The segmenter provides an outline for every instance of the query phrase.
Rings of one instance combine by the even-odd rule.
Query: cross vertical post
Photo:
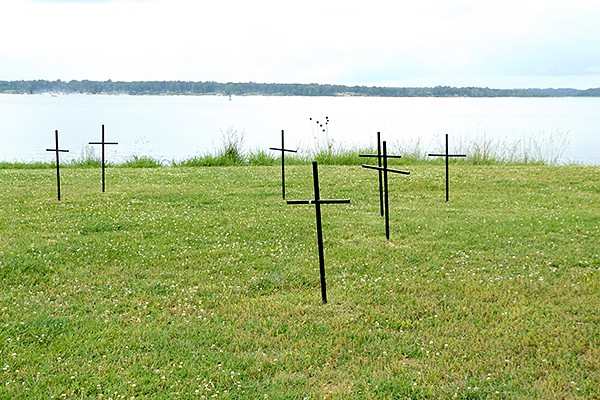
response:
[[[446,202],[450,201],[449,200],[449,158],[452,157],[466,157],[466,155],[464,154],[449,154],[448,135],[447,133],[445,136],[445,153],[443,154],[428,154],[428,156],[438,156],[445,157],[445,164],[446,186]]]
[[[285,201],[285,152],[291,152],[296,153],[297,151],[298,150],[294,150],[286,149],[284,145],[284,130],[282,130],[281,133],[281,148],[275,148],[271,147],[270,149],[272,150],[281,151],[281,163],[282,185],[282,197]]]
[[[383,160],[383,167],[378,166],[366,165],[363,164],[362,167],[377,170],[381,173],[383,173],[383,181],[384,203],[385,227],[386,237],[388,241],[390,237],[389,228],[389,200],[388,177],[388,172],[397,173],[407,175],[411,172],[388,168],[387,158],[398,158],[402,156],[389,156],[387,153],[387,146],[386,141],[383,141],[383,153],[380,158]]]
[[[62,152],[69,152],[69,150],[63,150],[59,148],[58,131],[59,130],[55,130],[55,148],[53,149],[46,149],[46,151],[52,151],[56,153],[56,167],[57,187],[57,191],[58,201],[62,200],[61,199],[60,180],[60,166],[59,168],[60,162],[59,153]]]
[[[350,199],[340,199],[326,200],[320,198],[320,194],[318,176],[318,166],[316,161],[312,162],[313,174],[314,192],[315,196],[314,200],[288,200],[287,204],[315,204],[317,231],[320,279],[322,300],[323,304],[327,304],[326,278],[325,273],[324,253],[323,244],[323,237],[321,213],[321,204],[331,204],[350,203]]]
[[[89,144],[100,144],[102,147],[101,153],[102,173],[102,191],[104,194],[105,190],[105,145],[116,145],[119,143],[115,142],[106,142],[105,139],[105,133],[104,124],[102,124],[101,141],[99,142],[89,142]]]
[[[388,174],[387,152],[386,143],[384,140],[383,147],[383,155],[384,153],[383,162],[384,188],[384,192],[385,198],[384,197],[385,209],[385,225],[386,237],[388,241],[390,236],[389,231],[389,197]]]
[[[315,209],[316,217],[317,233],[318,245],[319,265],[322,299],[323,303],[327,303],[324,257],[323,240],[322,224],[321,211],[320,194],[318,178],[318,171],[317,164],[313,162],[313,174]]]

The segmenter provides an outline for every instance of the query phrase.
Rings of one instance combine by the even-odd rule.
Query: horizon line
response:
[[[10,83],[27,82],[33,82],[66,83],[74,82],[123,83],[165,83],[169,82],[178,83],[212,83],[225,85],[229,84],[238,85],[248,84],[267,85],[275,86],[280,85],[323,86],[328,87],[367,88],[384,89],[388,88],[395,89],[432,89],[439,88],[462,89],[482,89],[498,91],[503,91],[520,90],[524,91],[531,90],[569,90],[581,92],[600,89],[600,87],[589,87],[584,89],[580,89],[571,87],[526,87],[498,88],[487,86],[456,86],[440,84],[433,86],[417,86],[383,85],[353,84],[329,83],[322,83],[312,82],[308,83],[292,82],[270,82],[248,81],[226,81],[204,80],[113,80],[109,78],[104,80],[90,79],[74,79],[66,80],[58,78],[53,80],[52,79],[34,79],[0,80],[0,82]]]

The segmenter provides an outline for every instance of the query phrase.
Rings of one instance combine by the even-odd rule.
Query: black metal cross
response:
[[[314,190],[315,196],[314,200],[288,200],[287,204],[315,204],[317,230],[318,246],[319,258],[320,276],[322,300],[325,305],[327,302],[326,283],[325,274],[322,225],[321,218],[321,204],[331,204],[350,203],[350,199],[338,199],[328,200],[320,198],[318,176],[318,168],[317,163],[315,160],[312,164],[313,168],[313,172]]]
[[[449,154],[448,138],[448,134],[446,134],[445,137],[445,153],[443,154],[428,154],[428,156],[438,156],[445,157],[445,161],[446,183],[446,202],[450,201],[449,200],[449,158],[452,157],[466,157],[466,155],[464,154]]]
[[[388,172],[397,173],[407,175],[411,172],[389,168],[387,164],[387,159],[391,157],[387,155],[386,141],[383,141],[383,153],[380,159],[383,159],[383,167],[380,166],[362,165],[363,168],[368,168],[377,170],[383,172],[384,190],[385,222],[386,237],[389,241],[390,236],[389,229],[389,207]]]
[[[381,147],[380,132],[377,132],[377,154],[359,154],[359,157],[376,157],[378,160],[378,167],[382,168],[382,160],[383,158],[381,152]],[[383,183],[383,171],[380,168],[379,172],[379,187],[380,209],[380,215],[384,217],[384,206]],[[401,158],[402,156],[387,155],[386,158]]]
[[[116,145],[119,143],[115,142],[105,142],[105,136],[104,123],[102,126],[101,141],[99,142],[89,142],[89,144],[100,144],[102,147],[102,180],[102,192],[105,192],[105,145]]]
[[[53,149],[46,149],[46,151],[52,151],[56,153],[56,166],[57,186],[57,190],[58,198],[59,202],[61,200],[60,181],[60,167],[59,169],[60,162],[59,153],[62,152],[69,152],[69,150],[67,150],[59,149],[58,132],[58,130],[55,130],[55,148]]]
[[[296,153],[297,151],[298,150],[294,150],[286,149],[284,145],[284,130],[282,130],[281,133],[281,148],[275,148],[271,147],[270,150],[282,151],[281,152],[281,159],[282,181],[282,197],[285,201],[285,161],[284,156],[285,158],[285,152],[291,152]]]

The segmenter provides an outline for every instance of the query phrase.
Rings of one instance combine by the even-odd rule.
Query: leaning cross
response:
[[[52,151],[56,153],[56,166],[57,186],[57,190],[58,198],[59,202],[61,200],[60,183],[60,170],[59,166],[60,162],[59,155],[60,152],[69,152],[69,150],[67,150],[59,149],[58,132],[58,130],[55,130],[55,148],[53,149],[46,149],[46,151]]]
[[[443,154],[428,154],[428,156],[438,156],[445,157],[445,161],[446,183],[446,202],[450,201],[449,200],[449,158],[452,157],[466,157],[466,155],[464,154],[449,154],[448,138],[448,134],[446,134],[445,137],[445,153]]]
[[[282,151],[281,152],[281,159],[282,181],[282,198],[285,199],[285,162],[284,158],[285,156],[285,152],[291,152],[295,153],[298,151],[296,150],[285,149],[284,142],[284,130],[282,130],[281,133],[281,148],[275,148],[271,147],[270,150]]]
[[[381,147],[380,132],[377,132],[377,154],[359,154],[359,157],[376,157],[378,160],[378,167],[382,169],[382,160]],[[379,168],[379,187],[380,209],[380,215],[384,217],[384,206],[383,183],[383,171]],[[402,156],[387,155],[386,158],[401,158]]]
[[[386,237],[388,241],[390,237],[389,228],[389,207],[388,172],[397,173],[407,175],[411,172],[389,168],[388,167],[387,162],[387,158],[398,157],[400,156],[387,156],[386,141],[383,141],[383,153],[380,159],[383,159],[383,167],[377,166],[366,165],[362,165],[363,168],[368,168],[377,170],[383,173],[384,187],[385,219],[385,223]]]
[[[119,143],[115,142],[105,142],[104,123],[102,126],[102,134],[101,132],[102,137],[100,142],[89,142],[89,144],[100,144],[102,147],[102,192],[105,192],[105,145],[116,145]]]
[[[321,289],[322,300],[325,305],[327,302],[326,284],[325,275],[323,240],[322,226],[321,217],[321,204],[331,204],[350,203],[350,199],[337,199],[329,200],[321,199],[319,193],[318,170],[317,162],[315,160],[312,164],[313,168],[313,172],[314,190],[315,196],[314,200],[288,200],[287,204],[315,204],[317,231],[318,245]]]

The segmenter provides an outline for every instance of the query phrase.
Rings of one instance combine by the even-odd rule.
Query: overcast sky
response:
[[[0,80],[41,79],[56,80],[180,80],[234,82],[326,83],[389,86],[477,86],[501,88],[548,87],[570,87],[583,89],[600,86],[600,0],[296,0],[3,0],[0,6]]]

